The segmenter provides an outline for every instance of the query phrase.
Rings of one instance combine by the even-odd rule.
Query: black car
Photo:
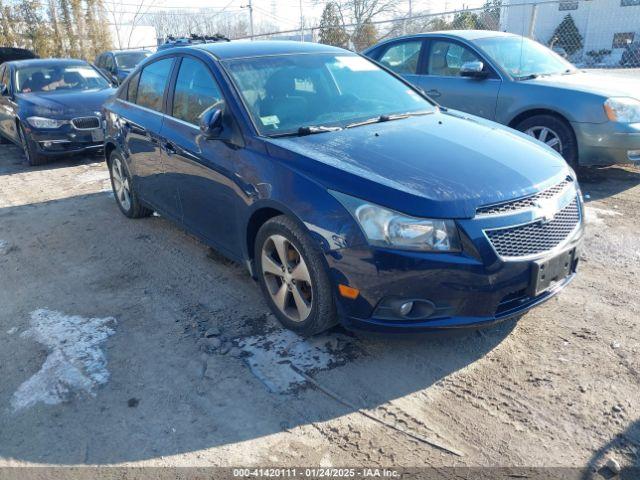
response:
[[[0,68],[0,142],[12,141],[22,147],[29,165],[40,165],[53,157],[103,148],[104,132],[101,108],[105,100],[115,92],[108,79],[93,66],[83,60],[55,59],[37,59],[6,62]]]
[[[28,59],[33,59],[38,57],[35,53],[30,50],[21,48],[7,47],[0,47],[0,64],[10,61]]]
[[[138,64],[153,53],[147,50],[116,50],[104,52],[97,56],[95,62],[95,66],[99,68],[114,84],[119,85]]]

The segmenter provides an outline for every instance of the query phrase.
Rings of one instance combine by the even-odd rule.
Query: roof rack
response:
[[[205,43],[228,42],[231,40],[220,33],[212,35],[204,35],[192,34],[186,37],[175,37],[171,35],[166,38],[164,45],[169,45],[174,46],[185,45],[200,44]]]

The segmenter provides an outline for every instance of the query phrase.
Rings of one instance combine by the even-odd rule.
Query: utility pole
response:
[[[253,41],[254,37],[254,28],[253,15],[253,11],[252,0],[248,0],[248,4],[245,6],[248,8],[249,14],[250,34],[250,40]]]
[[[304,24],[303,11],[302,0],[299,0],[300,16],[300,41],[304,43]]]

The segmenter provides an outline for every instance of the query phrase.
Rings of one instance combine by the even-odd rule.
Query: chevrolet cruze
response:
[[[242,263],[261,286],[269,306],[285,326],[308,336],[340,322],[351,328],[393,331],[414,331],[485,325],[520,315],[559,292],[575,275],[583,229],[583,205],[575,174],[557,152],[523,134],[492,122],[441,108],[408,83],[361,56],[331,46],[284,42],[231,42],[173,48],[150,57],[135,70],[105,106],[107,129],[105,151],[118,208],[129,218],[144,217],[155,211],[179,224],[228,257]]]

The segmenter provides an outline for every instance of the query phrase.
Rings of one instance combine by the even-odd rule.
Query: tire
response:
[[[109,159],[108,164],[114,196],[117,204],[122,213],[129,218],[141,218],[150,216],[154,211],[144,206],[140,201],[135,191],[133,183],[125,162],[121,156],[114,150]]]
[[[324,331],[337,324],[337,315],[332,286],[320,250],[296,222],[283,215],[272,218],[262,225],[256,236],[254,257],[259,282],[268,304],[283,326],[303,336],[310,336]],[[273,269],[282,266],[284,262],[277,262],[280,258],[276,244],[280,239],[284,239],[287,267],[291,267],[292,274],[285,277],[285,273],[271,273]],[[290,290],[284,294],[284,310],[273,299],[283,298],[273,294],[287,288]],[[302,279],[306,276],[298,268],[302,262],[306,267],[308,282]],[[271,259],[272,263],[263,259],[263,252]],[[299,301],[301,297],[305,303],[301,311]]]
[[[564,120],[556,116],[544,114],[535,115],[525,119],[516,126],[517,129],[538,139],[539,135],[535,134],[538,132],[542,133],[542,129],[546,129],[558,138],[560,143],[559,145],[549,145],[550,140],[544,141],[550,146],[560,153],[571,166],[575,168],[578,166],[578,153],[577,144],[573,130],[569,124]]]
[[[38,153],[34,142],[29,138],[21,124],[19,124],[18,129],[20,141],[27,163],[31,166],[38,166],[47,163],[49,159],[45,156]]]

